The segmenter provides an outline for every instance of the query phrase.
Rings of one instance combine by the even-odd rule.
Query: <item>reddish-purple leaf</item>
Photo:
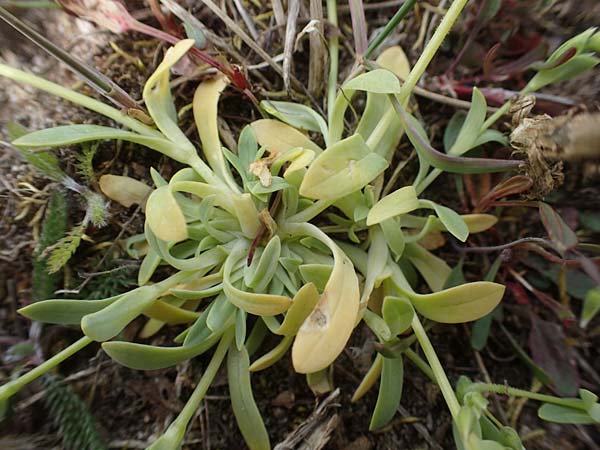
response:
[[[539,205],[539,211],[542,222],[550,238],[561,252],[571,249],[577,245],[578,239],[573,230],[569,227],[555,210],[546,203],[540,202]]]
[[[566,344],[566,338],[561,327],[554,323],[541,320],[532,315],[531,320],[532,327],[529,338],[529,345],[533,360],[551,377],[555,389],[562,396],[576,396],[580,383],[579,375],[576,367],[574,349]]]
[[[516,175],[498,184],[484,196],[480,200],[476,208],[479,212],[487,210],[492,202],[508,196],[522,193],[530,189],[534,182],[529,177],[522,175]]]

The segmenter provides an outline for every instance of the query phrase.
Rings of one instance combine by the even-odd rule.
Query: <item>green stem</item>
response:
[[[406,349],[403,353],[418,368],[429,378],[435,383],[437,382],[435,375],[433,371],[429,365],[415,352],[411,349]]]
[[[490,127],[499,119],[508,112],[513,103],[513,100],[509,100],[506,102],[487,119],[485,121],[482,125],[480,133],[482,133]]]
[[[62,98],[105,116],[141,134],[156,137],[165,138],[160,132],[128,116],[119,110],[94,99],[29,73],[1,64],[0,65],[0,76],[4,76],[17,82],[26,84],[47,92],[51,94]]]
[[[327,104],[328,120],[330,123],[332,119],[333,107],[335,101],[337,89],[337,82],[339,66],[339,37],[334,31],[329,40],[329,55],[330,63],[327,88]],[[327,0],[327,14],[328,20],[334,27],[338,27],[337,8],[337,0]]]
[[[406,0],[401,6],[395,14],[386,25],[384,28],[369,45],[365,53],[364,58],[368,60],[372,54],[383,42],[396,27],[412,9],[417,1],[415,0]]]
[[[5,400],[11,397],[26,385],[38,378],[50,370],[57,366],[62,362],[94,341],[85,335],[77,341],[55,355],[30,371],[16,379],[11,381],[0,387],[0,400]]]
[[[415,186],[415,189],[417,193],[417,195],[420,195],[440,174],[444,172],[438,168],[434,168],[424,179]]]
[[[583,403],[580,399],[572,398],[561,398],[549,395],[536,393],[504,385],[488,383],[474,383],[469,387],[468,391],[473,392],[490,392],[515,397],[522,397],[543,402],[574,408],[585,410],[585,407]]]
[[[173,421],[164,434],[151,445],[147,450],[153,450],[176,449],[180,447],[182,441],[189,423],[195,414],[208,389],[212,383],[225,357],[234,335],[232,327],[225,332],[218,345],[204,373],[186,404],[179,414],[177,418]]]
[[[432,372],[446,402],[453,418],[456,419],[460,410],[460,406],[453,389],[450,383],[430,341],[416,313],[412,322],[412,327],[415,334],[431,367]]]
[[[311,205],[285,220],[290,223],[301,223],[308,222],[319,214],[333,204],[334,201],[330,200],[318,200]]]
[[[466,4],[468,0],[454,0],[441,22],[402,85],[400,92],[397,94],[397,98],[401,105],[406,108],[410,94],[434,57],[446,36],[449,32]],[[367,140],[367,145],[373,149],[377,148],[380,142],[396,114],[395,110],[391,105]]]

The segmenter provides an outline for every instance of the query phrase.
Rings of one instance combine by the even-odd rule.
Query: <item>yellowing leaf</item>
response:
[[[101,191],[110,199],[126,207],[129,207],[134,204],[142,204],[153,189],[142,182],[126,176],[108,175],[102,175],[99,180],[99,186]]]
[[[436,256],[417,244],[407,244],[405,252],[410,261],[421,274],[432,291],[438,291],[442,289],[447,279],[451,272],[451,269],[444,260]]]
[[[466,223],[470,233],[477,233],[482,232],[487,230],[496,224],[498,220],[496,216],[489,214],[467,214],[461,216]]]
[[[406,55],[402,48],[399,46],[393,46],[384,50],[377,59],[378,65],[393,72],[397,76],[403,80],[406,79],[410,71],[410,64]]]
[[[334,260],[334,266],[330,277],[313,311],[300,328],[293,345],[292,352],[292,359],[295,370],[300,373],[312,373],[323,369],[330,365],[342,351],[350,336],[356,322],[359,305],[360,294],[357,276],[351,261],[335,243],[315,226],[306,223],[302,224],[289,224],[285,229],[295,235],[307,235],[320,241],[329,247],[333,254]]]
[[[335,200],[350,194],[362,188],[373,180],[387,168],[388,164],[384,158],[372,152],[360,135],[356,134],[333,145],[320,154],[311,165],[305,175],[299,190],[301,195],[312,199]]]
[[[280,121],[269,119],[262,119],[252,123],[251,126],[256,136],[257,142],[271,153],[281,153],[294,148],[303,148],[313,150],[317,155],[323,150],[302,133],[296,129]]]
[[[148,199],[146,209],[146,219],[149,226],[153,233],[161,240],[177,242],[187,239],[188,235],[186,221],[182,211],[171,191],[170,185],[160,187],[153,192]]]
[[[161,63],[147,81],[144,87],[143,96],[147,108],[154,121],[162,133],[170,140],[178,144],[182,150],[186,153],[189,160],[196,155],[195,148],[179,127],[177,121],[177,115],[171,94],[169,82],[170,76],[170,70],[185,54],[188,50],[194,46],[194,41],[190,39],[186,39],[178,42],[176,45],[168,49]]]
[[[371,226],[379,223],[385,220],[401,214],[406,214],[420,207],[416,192],[413,186],[405,186],[386,196],[377,202],[371,209],[367,217],[367,225]]]
[[[228,79],[222,75],[202,82],[198,87],[195,92],[193,100],[193,111],[195,121],[202,144],[202,150],[209,164],[215,172],[235,190],[238,190],[236,183],[233,179],[228,165],[225,160],[219,136],[217,120],[218,108],[218,103],[221,93],[229,83]]]
[[[247,292],[237,288],[232,284],[231,275],[234,266],[244,257],[247,247],[241,242],[233,249],[225,263],[223,269],[223,291],[229,301],[239,308],[244,310],[248,313],[263,316],[273,316],[285,312],[291,306],[292,301],[289,297],[280,295],[266,294]]]

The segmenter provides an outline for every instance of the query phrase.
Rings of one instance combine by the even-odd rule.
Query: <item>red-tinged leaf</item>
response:
[[[575,322],[575,316],[571,310],[563,305],[547,294],[537,289],[533,288],[532,291],[536,298],[555,313],[558,318],[568,327]]]
[[[530,189],[533,185],[533,180],[527,176],[521,175],[510,177],[510,178],[500,183],[493,188],[485,195],[481,199],[475,210],[481,212],[487,210],[492,202],[508,196],[522,193]]]
[[[563,252],[576,246],[578,242],[578,239],[573,230],[569,227],[555,210],[546,203],[540,202],[539,205],[539,213],[543,224],[550,238],[557,246],[559,250]]]
[[[499,48],[500,50],[501,44],[497,43],[491,47],[486,54],[483,61],[483,73],[485,79],[489,79],[493,71],[494,67],[494,63],[498,54]]]
[[[551,377],[554,387],[561,396],[576,396],[580,383],[579,375],[576,366],[573,348],[567,345],[565,336],[562,328],[555,323],[544,321],[532,316],[531,326],[532,326],[529,338],[529,345],[533,360]]]
[[[514,282],[507,282],[506,285],[507,289],[512,293],[517,303],[521,305],[530,305],[531,303],[528,295],[525,289],[521,284]]]

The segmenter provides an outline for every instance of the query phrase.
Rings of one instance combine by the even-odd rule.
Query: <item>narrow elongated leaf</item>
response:
[[[432,291],[436,292],[442,290],[452,270],[444,260],[436,256],[418,244],[407,244],[405,250],[405,254],[411,262],[423,277]]]
[[[282,340],[271,350],[267,353],[255,360],[249,368],[250,372],[254,372],[259,371],[266,369],[270,367],[281,359],[286,354],[288,350],[291,346],[293,342],[293,336],[284,336]]]
[[[588,291],[585,296],[580,320],[580,327],[585,328],[589,323],[600,311],[600,288],[596,287]]]
[[[201,82],[195,92],[193,100],[193,112],[196,125],[202,144],[202,149],[207,161],[213,170],[231,187],[235,190],[238,190],[237,185],[233,179],[223,153],[217,124],[218,104],[221,93],[229,83],[228,79],[223,75]]]
[[[308,198],[316,199],[333,200],[341,198],[362,188],[372,181],[387,168],[388,164],[384,158],[372,152],[361,136],[356,134],[331,146],[318,156],[313,162],[306,173],[300,186],[300,194]]]
[[[101,342],[108,340],[115,336],[127,325],[149,307],[162,292],[158,285],[151,285],[138,288],[124,295],[100,311],[85,315],[81,321],[81,328],[86,335],[96,341]]]
[[[405,237],[401,227],[397,220],[392,218],[381,221],[379,224],[382,230],[387,244],[392,251],[395,255],[396,259],[400,258],[403,254],[405,247]]]
[[[244,283],[249,287],[254,289],[259,292],[264,291],[267,286],[273,277],[278,266],[278,263],[281,252],[281,241],[279,236],[273,236],[268,242],[259,258],[254,259],[251,266],[245,274],[244,279]],[[248,277],[246,273],[250,274]]]
[[[370,236],[371,238],[371,244],[368,251],[367,266],[367,270],[360,302],[361,308],[366,306],[378,280],[382,275],[386,266],[389,255],[389,249],[383,232],[376,228],[371,230]]]
[[[180,362],[191,359],[207,351],[219,341],[222,333],[214,333],[202,342],[193,346],[167,347],[162,347],[128,342],[118,341],[104,342],[102,345],[103,350],[114,360],[123,366],[138,370],[156,370],[174,366]]]
[[[97,312],[103,309],[119,299],[122,295],[118,295],[113,297],[101,300],[80,300],[52,299],[33,303],[18,310],[19,313],[28,318],[39,322],[66,325],[77,325],[85,315]]]
[[[284,312],[291,306],[291,300],[288,296],[254,293],[243,291],[233,286],[230,277],[234,266],[244,257],[244,252],[248,250],[245,245],[238,245],[230,254],[224,265],[223,272],[223,290],[229,301],[238,307],[252,314],[264,316],[273,316]]]
[[[419,203],[416,192],[413,186],[405,186],[384,197],[375,204],[371,209],[367,217],[367,225],[371,226],[393,217],[413,211],[419,207]]]
[[[392,94],[400,92],[400,83],[396,75],[391,71],[384,69],[376,69],[360,75],[347,82],[342,88],[383,94]]]
[[[238,351],[235,345],[231,345],[228,353],[227,366],[228,383],[232,407],[238,426],[248,446],[251,450],[270,450],[270,444],[269,437],[259,410],[254,401],[250,379],[249,364],[249,358],[248,353],[245,347]]]
[[[162,300],[158,300],[143,311],[143,314],[149,318],[159,320],[165,323],[172,325],[194,322],[198,317],[199,313],[181,308]]]
[[[25,135],[12,142],[16,146],[21,146],[33,148],[42,148],[62,146],[108,139],[122,140],[139,144],[160,152],[171,158],[183,163],[187,161],[188,153],[171,142],[163,138],[139,134],[134,132],[96,125],[80,124],[60,126],[36,131]]]
[[[355,402],[361,399],[372,387],[380,377],[382,369],[383,357],[380,353],[376,353],[375,359],[373,363],[361,381],[359,385],[356,389],[352,397],[351,401]]]
[[[445,154],[433,148],[419,132],[414,125],[415,120],[400,104],[395,96],[391,95],[390,97],[395,109],[399,116],[409,139],[414,146],[420,158],[425,162],[436,168],[453,173],[476,173],[499,172],[513,170],[519,167],[522,162],[515,160],[502,160],[479,158],[459,157]]]
[[[143,97],[148,110],[154,121],[162,133],[171,141],[175,143],[184,152],[183,161],[184,163],[192,160],[196,153],[194,146],[179,127],[177,121],[177,115],[170,89],[170,70],[195,44],[192,38],[180,41],[172,47],[168,49],[161,63],[149,78],[146,83],[143,90]]]
[[[572,408],[567,406],[558,405],[546,403],[541,406],[538,410],[538,417],[544,420],[551,422],[567,424],[592,424],[596,423],[592,417],[583,409]]]
[[[534,92],[549,84],[573,78],[594,67],[600,62],[600,58],[587,54],[579,54],[574,56],[564,63],[556,67],[539,71],[529,82],[523,92],[529,93]]]
[[[539,213],[543,224],[549,236],[556,245],[563,251],[570,249],[577,245],[578,239],[576,235],[557,212],[550,206],[547,203],[539,202]]]
[[[171,190],[170,186],[162,186],[152,192],[147,202],[146,211],[146,220],[153,233],[161,240],[167,242],[178,242],[187,239],[188,235],[186,220],[180,207]]]
[[[438,217],[448,232],[449,232],[462,242],[465,242],[469,234],[469,228],[464,219],[460,215],[450,208],[435,203],[434,208]]]
[[[392,359],[383,357],[380,383],[377,401],[369,427],[370,430],[376,430],[386,425],[394,416],[400,403],[402,394],[404,373],[402,357]]]
[[[478,88],[474,88],[472,95],[471,106],[459,133],[448,153],[452,155],[460,156],[473,148],[480,134],[481,128],[486,118],[487,106],[485,97]]]

